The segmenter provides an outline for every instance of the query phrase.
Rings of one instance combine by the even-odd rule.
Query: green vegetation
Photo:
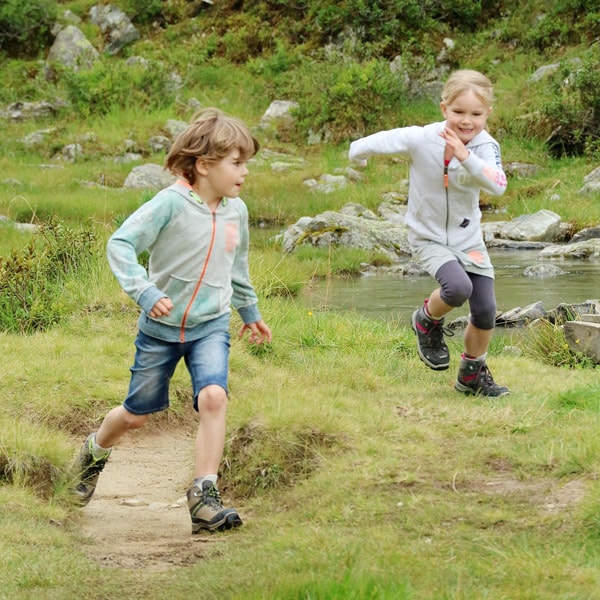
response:
[[[437,99],[412,87],[432,72],[446,36],[455,40],[444,65],[484,70],[495,82],[497,99],[489,126],[502,145],[504,162],[533,163],[540,169],[534,178],[511,179],[505,196],[494,200],[508,218],[550,207],[575,229],[600,223],[599,198],[577,193],[598,160],[600,6],[579,0],[552,2],[365,0],[359,2],[283,1],[119,1],[143,35],[117,57],[102,54],[93,69],[76,73],[43,69],[52,23],[68,9],[83,19],[82,30],[101,52],[103,33],[87,19],[95,0],[4,2],[0,8],[0,110],[15,101],[56,103],[53,116],[18,121],[2,118],[0,214],[13,221],[42,225],[36,236],[0,222],[0,354],[3,358],[0,436],[0,598],[169,598],[419,600],[471,598],[518,599],[595,598],[600,588],[599,392],[595,368],[567,350],[560,329],[546,324],[522,337],[497,333],[490,350],[491,369],[512,394],[493,402],[460,396],[453,390],[454,370],[435,374],[419,363],[411,330],[392,323],[302,306],[301,291],[315,278],[357,273],[362,262],[385,263],[385,258],[356,250],[301,248],[286,256],[272,242],[273,234],[302,217],[356,202],[374,209],[385,192],[401,190],[408,167],[391,158],[371,162],[364,172],[366,181],[326,195],[311,194],[303,181],[347,166],[348,141],[364,132],[439,119]],[[253,225],[251,266],[263,313],[275,336],[272,344],[257,348],[232,339],[230,412],[222,482],[246,522],[239,531],[194,542],[187,562],[162,569],[102,564],[81,528],[89,514],[74,507],[68,493],[71,460],[85,434],[124,396],[138,309],[122,294],[103,257],[104,244],[119,222],[150,196],[121,186],[133,165],[113,162],[130,140],[145,162],[161,163],[165,156],[149,147],[149,137],[164,134],[168,119],[189,120],[195,111],[193,100],[218,107],[249,122],[264,148],[303,160],[281,175],[257,157],[244,190]],[[152,419],[151,433],[193,432],[188,376],[182,366],[174,376],[170,412]],[[258,123],[272,100],[297,100],[295,122],[262,129]],[[552,155],[544,142],[559,125],[574,132],[577,152]],[[153,545],[158,516],[139,532],[141,544]],[[74,161],[61,159],[62,147],[79,142],[83,155]],[[560,68],[535,83],[529,78],[539,66],[554,63]],[[398,55],[409,79],[393,74],[388,64]],[[149,64],[124,67],[125,58],[142,55]],[[46,130],[40,144],[25,144],[26,135]],[[154,479],[171,476],[158,457]],[[448,341],[454,357],[461,347],[458,335]],[[173,72],[181,76],[182,86],[170,86]],[[520,346],[522,355],[506,352],[507,346]]]

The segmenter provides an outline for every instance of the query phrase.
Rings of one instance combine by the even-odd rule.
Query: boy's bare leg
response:
[[[227,397],[225,390],[217,385],[211,385],[202,389],[198,397],[198,409],[200,420],[195,445],[195,481],[187,493],[188,506],[192,520],[192,533],[196,534],[202,531],[219,531],[241,526],[243,522],[235,509],[223,507],[215,481],[221,461],[225,440]]]
[[[211,385],[202,389],[198,397],[198,411],[200,420],[195,443],[194,477],[199,478],[209,474],[217,474],[219,469],[225,441],[227,398],[225,390],[219,385]]]
[[[111,448],[122,436],[128,430],[142,427],[148,421],[148,415],[136,415],[129,412],[123,406],[119,406],[112,409],[105,417],[96,434],[96,443],[103,448]]]
[[[105,465],[110,455],[112,447],[127,430],[142,427],[148,419],[148,415],[135,415],[126,410],[122,405],[111,410],[105,417],[96,434],[92,433],[87,437],[74,464],[73,469],[76,474],[76,482],[73,490],[82,506],[89,502],[95,491],[99,476]]]

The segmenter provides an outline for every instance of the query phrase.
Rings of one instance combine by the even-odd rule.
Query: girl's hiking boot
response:
[[[412,327],[417,337],[417,349],[420,359],[429,367],[434,370],[443,370],[448,369],[450,362],[450,358],[448,348],[444,340],[444,335],[452,336],[453,332],[444,326],[444,318],[435,321],[426,315],[423,306],[413,312],[411,319]]]
[[[110,455],[110,450],[100,458],[95,457],[92,450],[95,433],[91,433],[86,439],[75,462],[73,469],[77,483],[73,490],[79,501],[82,506],[87,505],[94,493],[100,473],[103,469]]]
[[[479,395],[489,397],[500,397],[509,394],[509,389],[494,382],[493,378],[485,361],[479,361],[462,358],[461,359],[457,380],[455,384],[455,389],[469,395]]]
[[[216,486],[211,481],[203,481],[201,490],[199,486],[195,485],[187,491],[188,506],[192,521],[192,535],[204,531],[208,531],[212,532],[228,530],[242,525],[242,521],[235,509],[231,508],[225,509],[222,504],[219,492]]]

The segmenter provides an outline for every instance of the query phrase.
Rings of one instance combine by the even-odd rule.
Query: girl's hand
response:
[[[464,144],[453,130],[445,127],[439,134],[446,142],[446,148],[450,150],[451,154],[449,158],[456,157],[460,162],[464,162],[469,157],[469,150],[467,150]]]
[[[248,324],[244,324],[241,329],[238,336],[241,339],[246,331],[250,331],[249,341],[250,343],[261,344],[264,342],[271,342],[272,338],[272,332],[263,320],[261,320],[254,323]]]

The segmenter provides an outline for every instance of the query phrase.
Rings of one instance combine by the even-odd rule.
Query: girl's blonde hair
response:
[[[243,160],[251,158],[257,153],[260,147],[259,143],[252,135],[249,129],[245,124],[215,108],[207,108],[200,111],[195,115],[191,124],[175,140],[167,155],[165,162],[165,168],[175,175],[184,177],[190,184],[194,184],[197,175],[195,165],[198,158],[202,158],[207,164],[213,164],[223,158],[233,150],[238,150]]]
[[[491,108],[494,98],[493,85],[488,77],[477,71],[465,69],[454,71],[450,76],[443,87],[442,94],[442,101],[447,105],[451,104],[457,97],[471,90],[472,90],[479,100]]]

